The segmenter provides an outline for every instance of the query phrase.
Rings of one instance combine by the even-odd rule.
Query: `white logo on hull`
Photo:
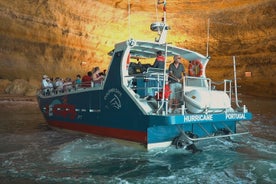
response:
[[[122,95],[122,94],[118,89],[114,88],[113,88],[109,90],[107,90],[109,91],[105,94],[104,99],[106,102],[105,108],[106,107],[108,109],[112,108],[113,109],[118,110],[122,108],[120,107],[122,107],[120,98]]]

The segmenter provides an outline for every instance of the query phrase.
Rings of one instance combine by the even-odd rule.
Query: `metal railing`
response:
[[[204,132],[205,132],[206,136],[202,137],[196,137],[196,138],[188,136],[187,133],[186,134],[181,126],[180,128],[180,125],[177,126],[182,135],[188,140],[193,142],[198,141],[211,139],[222,138],[230,137],[235,136],[243,135],[251,133],[249,131],[249,130],[238,121],[236,123],[240,125],[242,129],[241,132],[233,132],[226,124],[222,122],[223,126],[224,124],[224,129],[228,131],[228,132],[221,135],[222,134],[218,134],[211,132],[210,132],[203,127],[200,123],[196,123],[200,129]],[[218,132],[223,129],[222,128],[218,129],[215,125],[216,124],[212,124],[217,133]]]
[[[70,93],[82,90],[86,90],[95,88],[93,84],[93,82],[83,82],[79,84],[65,84],[61,86],[51,87],[42,88],[38,90],[38,95],[47,96],[52,96],[57,95]]]

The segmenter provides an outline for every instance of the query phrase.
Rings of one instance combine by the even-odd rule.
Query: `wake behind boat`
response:
[[[38,100],[40,108],[45,118],[50,126],[120,139],[136,142],[143,145],[148,149],[159,147],[166,147],[173,144],[178,148],[185,148],[190,149],[194,152],[198,151],[193,142],[208,139],[234,136],[248,133],[247,129],[241,127],[243,121],[250,120],[252,116],[245,106],[240,106],[237,97],[237,90],[236,77],[232,86],[232,80],[224,80],[224,89],[220,91],[213,88],[211,79],[207,78],[205,70],[210,58],[193,51],[166,43],[166,37],[169,27],[164,21],[151,24],[151,30],[160,32],[159,38],[154,41],[143,41],[131,39],[116,44],[114,50],[109,53],[112,57],[110,65],[104,81],[101,86],[95,87],[74,87],[65,92],[51,92],[48,94],[43,93],[43,89],[38,95]],[[173,104],[175,107],[172,112],[169,104],[171,90],[169,86],[169,82],[172,77],[166,67],[167,59],[177,56],[190,62],[188,69],[188,75],[184,76],[182,81],[176,81],[181,83],[182,89],[175,92],[181,94],[177,104]],[[150,64],[141,64],[136,60],[150,60],[154,61],[158,52],[164,53],[164,68],[155,68]],[[232,103],[232,97],[235,97],[235,104]],[[234,75],[235,73],[235,60],[234,62]],[[238,131],[237,127],[243,129]],[[163,8],[164,12],[167,8]]]

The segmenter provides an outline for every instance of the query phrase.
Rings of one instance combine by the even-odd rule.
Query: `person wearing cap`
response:
[[[48,76],[47,75],[43,75],[42,80],[42,85],[41,83],[42,89],[43,89],[48,87],[48,81],[47,83]]]
[[[43,75],[41,86],[42,90],[43,90],[43,94],[45,95],[49,95],[51,90],[52,90],[53,86],[48,76],[47,75]]]
[[[153,65],[154,68],[157,68],[164,69],[165,63],[165,58],[162,54],[162,51],[157,51],[156,55],[157,54],[155,61]]]

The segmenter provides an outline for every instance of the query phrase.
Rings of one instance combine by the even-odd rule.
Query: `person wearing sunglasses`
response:
[[[181,82],[184,75],[185,77],[185,68],[183,64],[181,62],[181,58],[178,54],[173,57],[174,61],[169,66],[169,81],[171,92],[169,102],[169,108],[168,112],[171,113],[173,113],[175,109],[179,107],[180,106],[180,102],[182,91],[182,84]]]

